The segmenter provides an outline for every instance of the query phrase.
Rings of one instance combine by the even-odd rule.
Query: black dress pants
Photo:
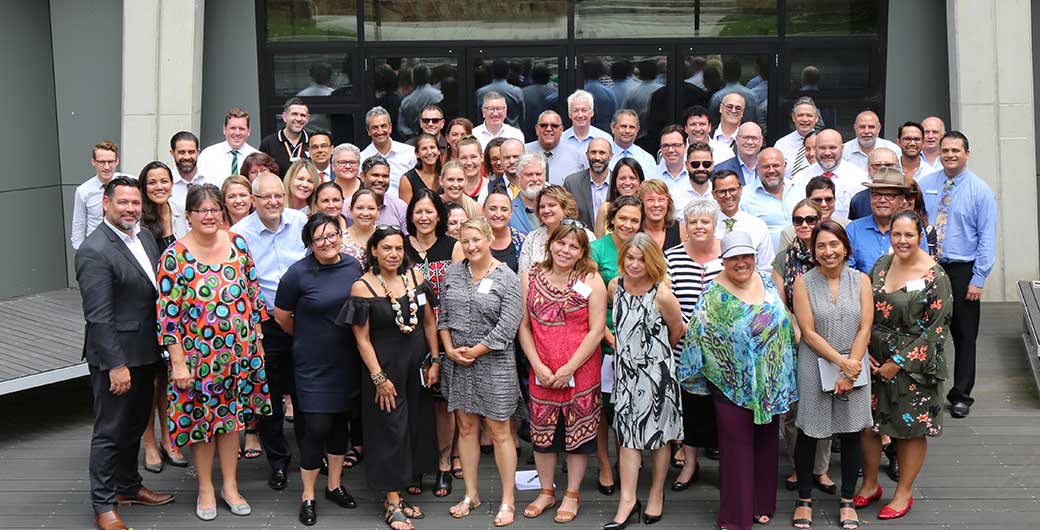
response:
[[[288,395],[295,400],[294,370],[292,352],[292,337],[284,331],[270,318],[262,323],[266,373],[272,408],[272,415],[260,417],[257,428],[261,443],[272,470],[288,470],[291,460],[292,452],[284,434],[284,417],[283,396]],[[305,416],[301,414],[294,414],[294,433],[298,446],[302,448],[305,429]]]
[[[150,365],[130,368],[131,386],[128,392],[122,395],[116,395],[110,391],[110,380],[109,371],[90,364],[89,375],[92,389],[95,421],[91,442],[88,468],[91,485],[91,501],[96,515],[116,509],[116,495],[135,495],[142,486],[142,478],[138,469],[138,458],[141,438],[150,418],[153,399],[155,374],[162,363],[155,363]]]
[[[976,343],[980,325],[981,301],[968,301],[966,298],[971,278],[974,262],[958,263],[949,262],[941,264],[951,283],[953,298],[953,311],[950,329],[955,352],[953,383],[948,392],[947,399],[951,404],[961,402],[971,405],[975,400],[970,396],[975,383],[976,369]],[[947,351],[947,361],[949,356]]]

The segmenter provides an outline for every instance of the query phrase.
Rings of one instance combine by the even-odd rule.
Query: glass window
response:
[[[390,2],[383,0],[365,0],[365,39],[369,41],[400,41],[427,40],[448,41],[485,39],[498,41],[559,39],[567,37],[567,2],[558,0],[528,0],[521,2],[502,2],[482,0],[397,0]]]
[[[867,109],[878,111],[879,107],[878,102],[870,98],[850,100],[846,99],[834,100],[819,98],[814,98],[820,113],[820,121],[817,127],[818,130],[823,128],[834,129],[841,133],[844,142],[855,137],[853,126],[856,116],[862,111]],[[796,99],[784,98],[779,103],[782,109],[785,109],[784,126],[783,135],[794,130],[790,117],[790,111]]]
[[[357,40],[357,11],[356,0],[266,0],[266,30],[268,42],[328,40]]]
[[[871,88],[871,66],[875,50],[867,48],[859,49],[832,49],[827,50],[813,49],[793,49],[789,51],[788,94],[806,92],[811,96],[815,91],[824,93],[842,90],[865,90]]]
[[[740,115],[741,123],[754,121],[762,128],[763,136],[768,136],[768,99],[770,90],[775,88],[775,84],[770,82],[769,75],[773,60],[773,54],[719,54],[696,48],[688,48],[681,75],[684,82],[679,94],[680,112],[688,106],[698,104],[707,108],[712,124],[719,125],[722,116],[720,109],[725,96],[731,93],[738,93],[745,99]]]
[[[377,57],[373,59],[375,71],[373,86],[375,94],[375,104],[385,107],[391,114],[395,136],[403,140],[421,133],[419,120],[423,108],[433,103],[441,107],[445,117],[450,118],[458,115],[458,103],[459,97],[457,76],[458,62],[455,57],[425,57],[421,58]],[[442,128],[447,122],[441,122]]]
[[[354,113],[339,106],[331,108],[327,108],[323,106],[315,106],[310,109],[311,117],[306,129],[311,132],[321,130],[331,132],[334,145],[347,142],[356,144],[354,130]],[[281,116],[281,107],[273,111],[274,131],[282,129],[285,125]]]
[[[787,16],[787,24],[786,31],[788,35],[836,35],[877,34],[879,24],[880,2],[873,0],[787,0],[786,6]]]
[[[304,52],[276,53],[273,58],[274,98],[276,102],[293,96],[306,97],[344,97],[352,95],[353,87],[351,78],[352,66],[352,57],[350,53]]]
[[[527,139],[535,139],[535,124],[540,113],[548,109],[558,110],[559,98],[558,90],[559,62],[558,57],[505,57],[501,58],[475,58],[472,64],[475,90],[474,97],[475,104],[474,125],[483,124],[483,96],[492,90],[506,97],[506,123],[521,129]]]
[[[629,2],[625,9],[619,9],[615,0],[577,0],[575,6],[575,38],[627,38],[634,37],[657,38],[682,38],[700,36],[752,36],[777,34],[776,0],[760,0],[740,2],[705,2],[697,11],[687,2]]]
[[[668,56],[664,55],[579,55],[583,78],[583,88],[592,94],[594,99],[594,112],[593,125],[610,133],[610,122],[615,111],[619,109],[631,109],[638,115],[640,128],[636,143],[651,153],[656,153],[660,130],[665,126],[674,122],[672,110],[669,105],[668,74]]]

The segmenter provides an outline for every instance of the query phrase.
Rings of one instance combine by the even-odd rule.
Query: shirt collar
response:
[[[609,185],[610,179],[609,174],[602,184],[597,184],[593,178],[590,170],[589,175],[589,180],[593,187],[599,189],[605,187]]]
[[[135,223],[131,230],[131,234],[129,235],[111,223],[106,217],[103,222],[125,243],[134,243],[139,240],[137,237],[141,230],[140,223]]]

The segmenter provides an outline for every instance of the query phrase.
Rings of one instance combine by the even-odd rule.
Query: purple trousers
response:
[[[720,453],[720,499],[719,526],[727,530],[751,530],[755,516],[775,514],[779,456],[778,418],[774,417],[770,424],[755,426],[752,411],[735,404],[717,392],[714,396]]]

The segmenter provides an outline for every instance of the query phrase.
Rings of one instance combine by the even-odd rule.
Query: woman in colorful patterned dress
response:
[[[786,412],[798,396],[795,375],[793,323],[777,289],[770,278],[755,271],[755,248],[748,233],[736,231],[726,235],[721,246],[724,269],[706,289],[694,310],[679,368],[679,380],[685,387],[696,381],[694,376],[701,373],[708,382],[714,399],[720,445],[720,500],[719,525],[729,530],[750,530],[753,523],[768,524],[775,509],[779,451],[778,416]]]
[[[557,523],[568,523],[577,516],[580,500],[580,488],[589,455],[595,453],[602,406],[600,386],[601,355],[600,346],[605,330],[606,290],[589,255],[589,242],[585,229],[577,224],[560,223],[549,236],[548,254],[543,262],[522,273],[520,280],[525,308],[519,331],[521,345],[531,366],[529,377],[531,437],[541,490],[539,496],[523,511],[526,518],[538,517],[543,511],[556,505],[554,471],[558,452],[565,452],[568,467],[566,492],[554,519]]]
[[[910,210],[894,215],[890,232],[894,254],[882,256],[871,271],[875,307],[874,324],[869,350],[872,365],[873,413],[875,428],[864,430],[862,440],[863,462],[863,485],[854,500],[857,507],[864,507],[881,498],[883,492],[877,480],[881,449],[879,433],[895,438],[900,471],[898,484],[892,500],[879,514],[880,519],[900,518],[909,511],[913,501],[911,493],[913,483],[924,463],[928,437],[941,435],[943,414],[942,383],[948,377],[943,348],[952,312],[952,293],[949,279],[941,267],[919,246],[923,231],[921,218]]]
[[[617,530],[625,527],[633,514],[638,518],[641,511],[645,524],[657,523],[663,515],[664,487],[669,465],[670,442],[683,437],[682,408],[672,349],[685,332],[680,307],[667,282],[666,267],[662,251],[653,237],[645,233],[638,233],[622,242],[618,264],[620,275],[608,285],[608,296],[613,299],[613,315],[616,337],[615,380],[612,398],[615,410],[614,425],[619,444],[620,498],[617,512],[613,520],[604,525],[604,530]],[[635,493],[644,449],[652,452],[652,477],[645,512]]]
[[[198,474],[197,516],[205,521],[216,518],[216,491],[211,477],[214,452],[219,452],[222,477],[221,497],[235,515],[249,515],[250,507],[239,493],[236,475],[239,431],[255,421],[258,415],[271,415],[271,405],[267,388],[260,322],[268,317],[261,295],[253,261],[244,238],[220,229],[223,209],[219,190],[210,184],[191,188],[186,198],[186,209],[191,230],[162,254],[159,267],[158,332],[160,342],[170,354],[170,431],[173,444],[181,448],[190,444]]]

